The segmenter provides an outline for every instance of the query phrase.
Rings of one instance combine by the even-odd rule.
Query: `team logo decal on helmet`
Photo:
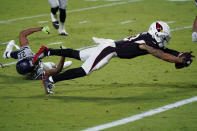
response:
[[[163,28],[157,21],[156,23],[156,28],[158,32],[163,32]]]

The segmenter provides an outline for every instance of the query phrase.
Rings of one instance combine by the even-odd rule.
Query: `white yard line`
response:
[[[92,7],[78,9],[67,11],[67,13],[71,13],[84,11],[89,10],[101,8],[105,7],[109,7],[114,6],[126,4],[134,2],[144,1],[142,0],[130,0],[125,2],[120,2],[108,4],[101,5]],[[24,17],[11,19],[7,20],[4,20],[0,21],[0,23],[9,23],[14,21],[18,21],[28,19],[36,18],[46,16],[50,16],[50,14],[40,14],[42,15],[32,16]]]
[[[129,20],[125,21],[119,23],[121,24],[127,24],[133,22],[132,20]]]
[[[49,43],[48,45],[53,45],[62,44],[64,42],[57,42],[53,43]]]
[[[14,62],[4,64],[0,64],[0,68],[4,68],[3,67],[12,65],[18,63],[16,61]]]
[[[168,21],[165,23],[170,24],[175,23],[177,21]]]
[[[192,28],[192,25],[188,26],[186,26],[178,28],[171,29],[171,32],[175,31],[179,31],[180,30]]]
[[[187,104],[194,102],[196,102],[197,100],[197,96],[196,96],[194,97],[193,97],[189,99],[187,99],[173,103],[173,104],[166,105],[158,108],[147,111],[140,114],[135,115],[112,122],[104,124],[89,128],[82,130],[83,131],[97,131],[113,127],[125,124],[131,122],[133,122],[137,120],[142,119],[146,117],[154,115],[171,109]]]
[[[0,43],[2,45],[4,45],[8,43],[10,41],[6,42]]]
[[[88,23],[90,22],[87,20],[83,21],[80,21],[79,24],[83,24]]]

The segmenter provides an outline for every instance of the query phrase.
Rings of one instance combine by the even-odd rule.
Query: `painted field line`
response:
[[[84,11],[96,9],[105,7],[109,7],[114,6],[126,4],[134,2],[144,1],[142,0],[131,0],[124,2],[120,2],[108,4],[101,5],[92,7],[78,9],[67,11],[67,13],[72,13]],[[46,16],[50,16],[50,14],[40,14],[42,15],[32,16],[24,17],[11,19],[7,20],[4,20],[0,21],[0,23],[9,23],[14,21],[18,21],[28,19],[36,18]]]
[[[1,43],[1,45],[4,45],[8,43],[10,41]]]
[[[88,23],[90,22],[86,20],[84,21],[79,22],[79,24],[83,24]]]
[[[62,44],[64,42],[57,42],[53,43],[49,43],[48,45],[53,45]]]
[[[178,28],[171,29],[171,32],[175,31],[179,31],[180,30],[192,28],[191,24],[190,26],[186,26]]]
[[[119,23],[121,24],[127,24],[133,22],[132,20],[129,20],[125,21]]]
[[[0,64],[0,68],[1,68],[12,65],[18,63],[16,61],[14,62],[4,64]]]
[[[135,115],[112,122],[105,124],[100,125],[93,127],[82,130],[83,131],[97,131],[109,128],[116,126],[122,125],[130,122],[133,122],[140,119],[150,116],[166,111],[183,105],[191,103],[197,101],[197,96],[193,97],[189,99],[187,99],[180,101],[176,102],[172,104],[167,105],[154,109],[150,110],[140,114]]]

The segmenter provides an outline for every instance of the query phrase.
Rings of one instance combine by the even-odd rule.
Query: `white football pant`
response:
[[[192,35],[192,40],[193,42],[197,42],[197,32],[193,32]]]
[[[64,9],[66,9],[67,5],[67,0],[48,0],[52,8],[58,7],[59,5],[59,8]]]
[[[100,44],[96,47],[85,49],[81,51],[80,52],[80,58],[84,63],[82,64],[82,68],[83,68],[87,75],[91,73],[92,71],[100,69],[102,67],[107,64],[110,59],[115,56],[117,56],[117,55],[114,49],[115,45],[115,43],[113,42],[110,42],[106,43]]]

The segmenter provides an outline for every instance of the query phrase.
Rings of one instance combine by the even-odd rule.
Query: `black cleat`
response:
[[[53,25],[55,29],[59,29],[59,22],[57,21],[53,22],[52,21],[52,25]]]

